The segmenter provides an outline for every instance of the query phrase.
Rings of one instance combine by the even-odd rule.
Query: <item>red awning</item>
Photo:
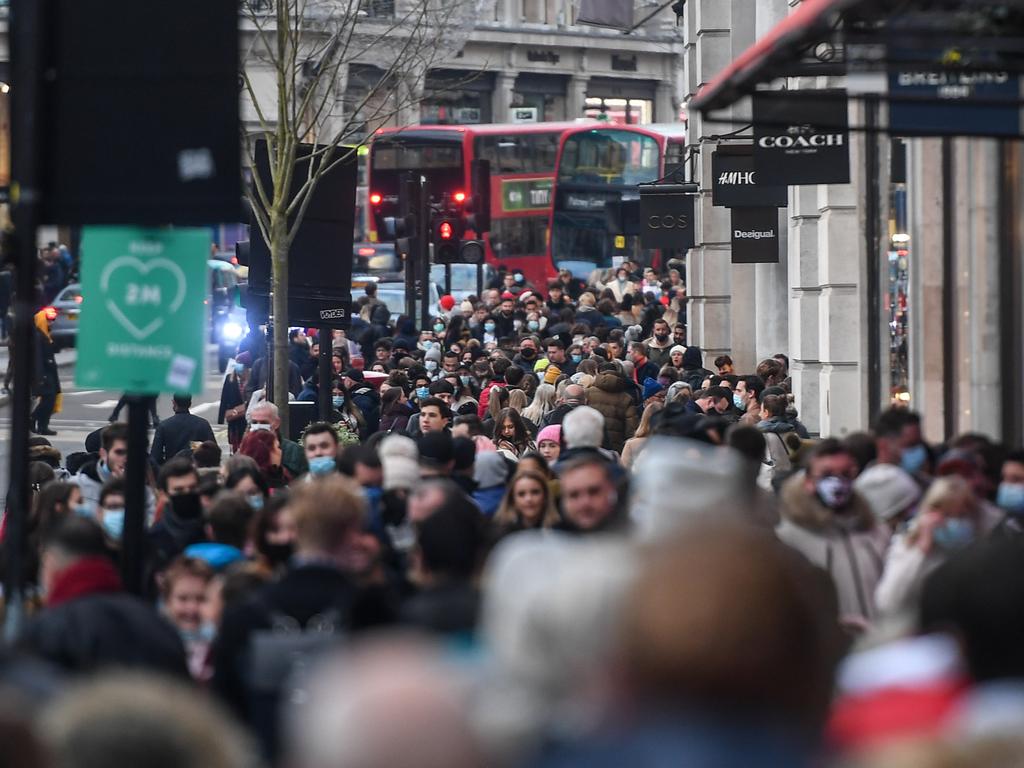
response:
[[[795,51],[805,46],[818,35],[826,35],[832,30],[839,13],[863,0],[804,0],[798,8],[757,41],[708,84],[704,85],[690,103],[689,108],[704,111],[726,108],[753,89],[755,84],[787,74],[777,70],[780,65],[792,65]]]

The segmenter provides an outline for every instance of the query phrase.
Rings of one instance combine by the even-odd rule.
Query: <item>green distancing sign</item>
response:
[[[78,352],[75,381],[78,386],[119,390],[140,394],[181,393],[198,394],[202,392],[207,314],[207,258],[211,244],[207,229],[155,229],[136,227],[85,227],[82,242],[82,306],[77,344]]]

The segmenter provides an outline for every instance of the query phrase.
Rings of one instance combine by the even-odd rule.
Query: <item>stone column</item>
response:
[[[515,74],[507,72],[500,72],[496,74],[494,91],[492,95],[492,123],[506,123],[511,121],[511,110],[515,81]]]
[[[566,120],[572,120],[583,117],[586,104],[586,94],[588,79],[586,75],[572,74],[567,85],[566,104]]]
[[[945,429],[944,388],[942,223],[944,215],[953,214],[953,204],[943,200],[942,171],[942,143],[940,139],[922,139],[908,141],[908,215],[911,239],[910,243],[909,288],[909,369],[910,407],[922,414],[924,434],[931,440],[943,439]]]
[[[791,363],[792,388],[801,420],[812,433],[818,431],[820,423],[819,381],[821,370],[820,347],[819,306],[821,295],[818,256],[818,229],[821,217],[817,202],[817,188],[805,186],[790,187],[788,254],[788,281],[790,286],[789,315],[789,344]]]
[[[956,216],[956,285],[955,346],[957,381],[956,404],[958,410],[955,421],[957,432],[981,432],[998,440],[1002,434],[1001,386],[999,360],[999,280],[999,225],[997,203],[1000,172],[998,148],[994,140],[957,139],[954,162],[957,183],[955,205],[946,207],[944,214]]]
[[[398,107],[396,117],[398,126],[414,125],[419,123],[421,119],[422,100],[424,95],[425,77],[425,72],[406,72],[398,75],[398,87],[395,92]]]
[[[662,81],[657,84],[656,91],[656,97],[654,111],[654,122],[663,123],[677,122],[678,118],[678,107],[675,97],[672,82]]]
[[[691,112],[688,133],[689,150],[700,153],[695,181],[700,188],[695,221],[696,245],[687,256],[688,318],[688,342],[700,346],[705,353],[705,364],[710,363],[716,355],[731,352],[733,340],[730,306],[732,282],[729,209],[713,207],[711,203],[711,146],[699,143],[701,136],[730,130],[720,124],[707,124],[699,113]],[[718,0],[694,0],[686,4],[685,65],[686,100],[690,98],[730,62],[733,55],[731,33],[733,15],[730,2]]]

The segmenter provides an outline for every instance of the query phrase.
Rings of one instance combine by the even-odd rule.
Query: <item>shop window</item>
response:
[[[654,103],[652,99],[639,99],[588,97],[585,103],[585,116],[606,121],[611,123],[632,125],[653,123]]]

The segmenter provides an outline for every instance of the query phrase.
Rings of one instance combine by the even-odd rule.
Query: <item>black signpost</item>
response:
[[[742,264],[759,263],[779,263],[779,215],[778,208],[772,207],[745,208],[732,208],[731,215],[731,241],[732,263]]]
[[[793,91],[758,91],[752,97],[754,133],[754,167],[759,177],[770,179],[777,184],[787,185],[850,183],[850,171],[848,105],[846,90],[832,89],[807,92]]]
[[[642,246],[646,248],[669,249],[685,251],[695,246],[694,218],[695,206],[695,194],[698,188],[696,184],[639,184],[640,196],[640,233]]]
[[[772,179],[763,173],[759,175],[755,169],[752,144],[724,145],[712,154],[712,200],[714,206],[725,207],[785,207],[788,203],[788,190],[785,184],[772,184]]]

